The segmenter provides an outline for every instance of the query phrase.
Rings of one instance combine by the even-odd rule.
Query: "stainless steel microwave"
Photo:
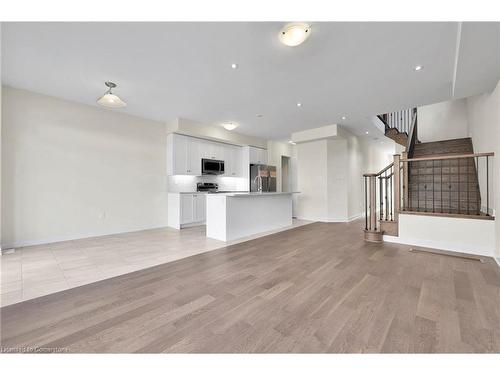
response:
[[[221,175],[225,173],[224,165],[224,161],[219,160],[207,159],[203,159],[201,160],[202,164],[202,175]]]

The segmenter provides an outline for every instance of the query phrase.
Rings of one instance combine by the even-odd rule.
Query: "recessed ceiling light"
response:
[[[121,108],[126,106],[126,103],[123,101],[116,95],[112,93],[112,89],[118,87],[115,83],[107,81],[105,84],[108,88],[108,90],[96,101],[99,105],[111,108]]]
[[[279,36],[282,43],[288,46],[293,46],[291,47],[297,46],[301,44],[309,37],[311,29],[309,25],[304,23],[292,23],[284,26],[281,30]]]
[[[238,64],[234,63],[232,63],[231,66],[232,69],[237,69],[238,68]]]
[[[342,120],[346,120],[347,117],[346,116],[342,116],[341,120],[342,118]]]
[[[299,101],[297,104],[297,107],[301,107],[302,105],[301,101],[300,103]]]
[[[369,132],[367,131],[364,133],[369,134]]]
[[[415,72],[416,71],[420,71],[424,68],[423,67],[422,65],[418,65],[413,68]]]
[[[225,129],[230,131],[233,130],[239,126],[240,125],[234,122],[224,122],[226,123],[222,123],[222,125]]]

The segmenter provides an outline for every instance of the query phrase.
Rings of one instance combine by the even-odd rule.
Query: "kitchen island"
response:
[[[223,241],[232,241],[245,237],[290,226],[292,225],[292,195],[295,192],[265,192],[261,193],[254,192],[244,193],[208,194],[206,198],[206,236]]]

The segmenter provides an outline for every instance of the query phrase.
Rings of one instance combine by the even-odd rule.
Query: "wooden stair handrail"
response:
[[[422,161],[443,160],[457,159],[466,158],[483,157],[490,156],[494,156],[494,152],[487,152],[485,153],[463,154],[452,155],[442,156],[427,157],[417,158],[401,158],[402,163],[403,162],[411,162]]]
[[[379,176],[380,175],[389,169],[394,165],[394,162],[393,162],[387,166],[377,173],[373,173],[363,174],[363,177]]]

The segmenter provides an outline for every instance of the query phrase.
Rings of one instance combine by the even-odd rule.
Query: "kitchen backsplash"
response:
[[[247,179],[243,178],[212,176],[197,176],[177,175],[168,177],[168,192],[187,192],[196,191],[196,184],[199,182],[206,182],[217,183],[219,187],[219,190],[230,191],[248,191],[249,189],[246,183]]]

